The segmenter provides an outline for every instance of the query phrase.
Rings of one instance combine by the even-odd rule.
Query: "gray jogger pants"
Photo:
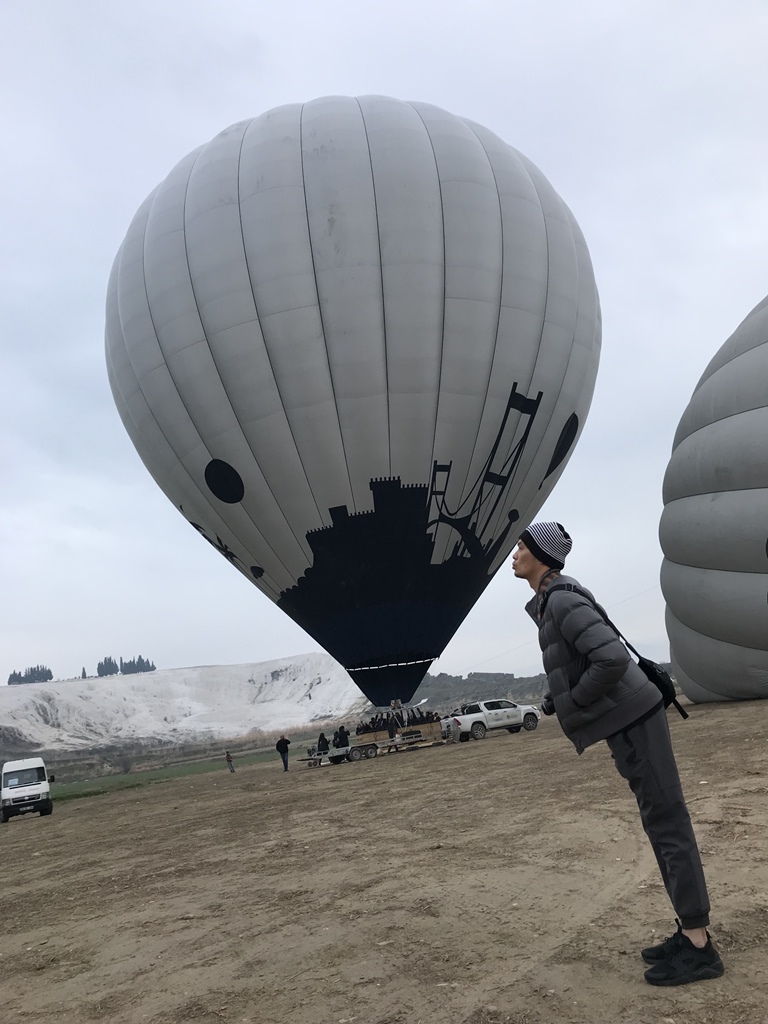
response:
[[[671,743],[666,711],[661,709],[644,721],[608,738],[607,742],[618,771],[627,781],[637,800],[643,826],[654,851],[666,890],[683,928],[690,929],[708,926],[710,905],[698,847],[683,793]]]

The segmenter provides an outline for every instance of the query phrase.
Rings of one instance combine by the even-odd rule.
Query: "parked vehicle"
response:
[[[6,823],[11,817],[31,812],[38,812],[42,816],[51,815],[53,807],[49,783],[54,782],[55,776],[48,776],[45,764],[42,758],[35,757],[3,763],[0,790],[0,823]]]
[[[442,734],[445,739],[457,739],[461,742],[469,741],[470,737],[478,740],[484,738],[489,730],[504,729],[511,733],[516,733],[523,729],[530,732],[536,729],[541,715],[537,707],[530,705],[520,705],[506,699],[496,699],[483,701],[473,701],[463,704],[441,720]]]

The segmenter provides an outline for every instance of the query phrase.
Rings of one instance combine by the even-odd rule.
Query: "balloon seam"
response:
[[[438,374],[432,449],[428,470],[431,476],[433,466],[435,462],[435,449],[440,408],[440,398],[444,356],[445,336],[445,309],[446,287],[446,255],[445,216],[443,202],[443,191],[439,165],[433,142],[426,123],[417,104],[410,103],[424,126],[424,130],[432,151],[435,167],[440,200],[441,228],[443,255],[443,294],[440,353],[440,368]]]
[[[498,183],[491,159],[482,141],[470,122],[462,119],[463,123],[469,130],[475,138],[486,159],[494,182],[499,212],[499,226],[501,251],[500,260],[497,320],[493,348],[488,368],[483,406],[477,421],[476,435],[473,444],[460,494],[465,494],[467,483],[471,475],[471,469],[477,448],[481,430],[484,421],[491,381],[498,343],[501,317],[504,273],[504,237],[501,201],[498,187]],[[471,492],[460,503],[455,514],[470,500]],[[450,536],[445,539],[442,560],[450,544]],[[489,467],[489,461],[487,458],[480,472],[484,473]]]
[[[383,266],[382,259],[381,232],[376,191],[376,184],[368,128],[359,98],[355,97],[359,109],[365,135],[368,152],[371,175],[371,182],[373,197],[374,215],[376,223],[380,278],[383,333],[384,364],[386,387],[387,411],[388,467],[388,474],[392,476],[391,411],[389,389],[389,374],[387,340],[387,324]]]
[[[317,305],[323,337],[329,377],[336,415],[340,441],[342,449],[349,488],[350,500],[353,512],[357,512],[354,493],[341,423],[332,368],[329,353],[319,287],[317,277],[308,202],[306,188],[303,139],[304,135],[303,117],[305,106],[304,103],[301,108],[299,123],[300,154],[302,181],[310,254],[317,298]]]

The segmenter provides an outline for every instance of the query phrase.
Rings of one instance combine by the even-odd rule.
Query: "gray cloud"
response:
[[[139,203],[181,157],[226,126],[279,104],[331,93],[379,93],[432,102],[486,125],[537,163],[573,210],[590,246],[604,309],[603,355],[592,411],[577,451],[542,514],[565,521],[576,542],[569,569],[595,589],[636,643],[661,658],[667,646],[658,580],[661,484],[677,422],[707,361],[766,291],[767,148],[763,124],[768,95],[763,53],[768,17],[764,4],[545,2],[536,5],[393,3],[372,8],[342,0],[320,5],[294,0],[264,10],[249,3],[136,2],[122,7],[81,3],[5,6],[0,14],[0,131],[6,186],[2,196],[3,243],[0,252],[0,330],[3,383],[0,520],[0,684],[11,670],[42,660],[63,676],[91,670],[104,654],[151,657],[159,666],[260,660],[313,650],[315,644],[200,540],[160,494],[130,445],[112,403],[103,360],[103,302],[112,258]],[[450,672],[484,668],[528,673],[541,666],[532,626],[521,609],[528,594],[506,568],[499,573],[436,667]]]

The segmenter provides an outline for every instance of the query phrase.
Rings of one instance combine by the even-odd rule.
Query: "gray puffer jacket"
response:
[[[578,593],[561,590],[550,594],[544,602],[544,614],[539,621],[539,609],[548,590],[559,584],[571,584],[592,595],[573,578],[561,575],[552,579],[525,607],[539,626],[539,640],[551,696],[562,729],[580,753],[587,747],[628,727],[660,703],[660,693],[631,658],[626,648],[588,598]]]

